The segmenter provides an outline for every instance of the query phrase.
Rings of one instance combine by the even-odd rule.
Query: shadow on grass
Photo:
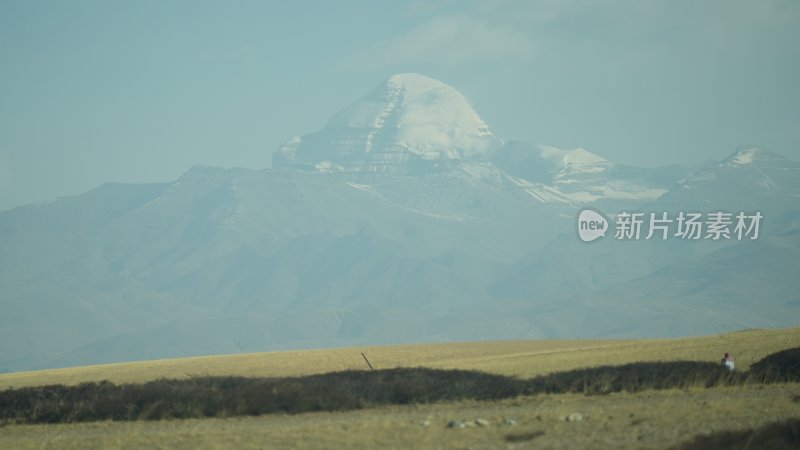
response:
[[[800,449],[800,419],[791,419],[786,421],[768,424],[759,428],[736,431],[724,431],[707,435],[701,435],[677,447],[676,450],[731,450],[764,449],[776,450],[793,449]]]
[[[107,381],[73,386],[56,385],[11,389],[0,392],[0,424],[29,423],[66,423],[105,420],[149,420],[256,415],[275,413],[297,413],[315,411],[344,411],[389,404],[427,403],[468,399],[493,400],[544,393],[581,393],[597,395],[619,392],[636,392],[647,389],[664,389],[791,381],[800,381],[800,371],[791,371],[800,356],[800,350],[773,354],[758,363],[751,372],[732,373],[715,363],[681,361],[638,363],[573,370],[545,375],[526,380],[474,371],[418,368],[401,368],[373,371],[346,371],[300,377],[275,378],[203,377],[176,380],[163,379],[140,384],[117,385]]]
[[[543,431],[535,431],[531,432],[526,432],[507,434],[504,439],[508,442],[512,443],[527,442],[544,435],[546,433]]]
[[[750,367],[748,374],[755,381],[779,382],[782,381],[786,382],[797,381],[800,376],[800,347],[774,353],[767,356]]]

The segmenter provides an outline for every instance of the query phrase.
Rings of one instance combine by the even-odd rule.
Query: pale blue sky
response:
[[[105,182],[172,181],[194,164],[266,168],[276,147],[296,135],[317,131],[334,112],[360,97],[394,72],[419,72],[447,82],[464,92],[498,136],[567,148],[582,147],[618,162],[648,166],[722,158],[740,144],[757,144],[800,161],[800,2],[794,0],[656,1],[641,0],[597,1],[564,0],[383,2],[157,1],[76,1],[0,0],[0,209],[84,191]]]

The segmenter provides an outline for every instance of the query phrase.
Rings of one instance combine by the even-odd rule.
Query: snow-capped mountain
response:
[[[461,159],[483,159],[501,143],[462,94],[449,85],[423,75],[408,73],[391,76],[361,99],[334,115],[321,131],[301,137],[296,137],[280,147],[273,157],[273,167],[302,164],[320,171],[344,171],[403,172],[408,171],[409,163]]]
[[[678,183],[666,194],[653,203],[659,208],[667,211],[690,210],[706,210],[713,209],[723,211],[760,211],[772,219],[765,222],[765,226],[770,227],[778,225],[774,220],[788,211],[800,210],[800,164],[775,153],[753,146],[742,146],[726,158],[716,164],[708,165],[686,177]]]
[[[493,161],[504,171],[517,177],[546,185],[558,192],[574,204],[593,204],[597,206],[612,209],[628,207],[657,199],[669,190],[673,184],[689,174],[690,169],[686,166],[672,166],[653,168],[641,168],[617,164],[584,149],[564,150],[555,147],[514,141],[506,143],[493,156]]]
[[[468,339],[621,336],[671,336],[736,327],[798,324],[795,259],[800,218],[799,164],[757,148],[743,148],[724,160],[690,173],[684,165],[647,169],[619,165],[583,149],[567,150],[497,138],[459,92],[443,83],[414,73],[392,76],[365,97],[335,115],[322,130],[290,141],[275,152],[273,169],[259,170],[194,167],[173,182],[143,185],[106,184],[84,194],[0,212],[0,371],[129,360],[274,349]],[[588,246],[575,238],[575,215],[582,204],[613,212],[616,206],[654,210],[764,207],[766,240],[747,245],[708,246],[682,243],[619,243],[609,239]],[[773,269],[758,283],[748,273],[750,261]],[[720,310],[722,285],[738,306],[730,311]],[[769,296],[752,305],[746,301],[767,284]]]
[[[495,135],[461,93],[451,86],[423,75],[408,73],[391,76],[361,99],[334,115],[321,131],[291,139],[273,154],[273,168],[292,167],[317,172],[417,174],[444,170],[477,162],[476,170],[490,162],[536,191],[544,192],[547,200],[578,204],[600,203],[604,206],[615,206],[654,200],[664,194],[672,184],[688,174],[687,167],[677,166],[648,169],[619,165],[584,149],[564,150],[549,146],[512,141],[507,143]]]
[[[771,169],[784,170],[791,166],[797,167],[797,164],[793,164],[789,159],[756,146],[739,146],[733,154],[723,160],[719,165],[727,167],[757,167],[761,169]]]
[[[280,348],[420,340],[439,332],[433,321],[450,311],[488,300],[485,288],[503,267],[571,224],[569,212],[545,190],[510,177],[492,165],[459,164],[447,171],[411,176],[354,177],[352,173],[320,173],[297,170],[255,170],[194,167],[173,183],[150,185],[106,185],[82,195],[0,212],[0,343],[14,343],[0,346],[0,371],[47,366]],[[361,323],[374,323],[373,335],[365,335]]]
[[[776,195],[785,194],[800,197],[800,164],[792,161],[782,156],[758,147],[750,146],[740,146],[737,150],[717,164],[709,166],[691,175],[681,182],[680,186],[685,190],[691,190],[702,186],[719,185],[727,181],[733,183],[732,177],[737,178],[739,183],[753,193],[772,193]]]

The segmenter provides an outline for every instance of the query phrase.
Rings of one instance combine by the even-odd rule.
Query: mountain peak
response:
[[[587,164],[610,163],[607,159],[586,150],[582,148],[578,148],[573,150],[564,150],[551,146],[539,145],[540,153],[542,158],[550,161],[560,168],[577,165]]]
[[[290,140],[280,148],[273,158],[273,166],[296,165],[335,167],[350,171],[404,171],[407,162],[422,160],[482,159],[502,143],[492,132],[463,95],[453,87],[432,78],[414,73],[404,73],[391,76],[362,98],[334,115],[321,131]]]
[[[386,80],[386,84],[415,85],[420,88],[446,87],[451,88],[450,86],[436,79],[420,74],[411,72],[409,73],[405,73],[395,74],[391,76]]]
[[[787,158],[757,146],[748,145],[738,146],[733,153],[722,161],[720,165],[727,166],[739,166],[760,165],[764,163],[779,162],[789,162]]]

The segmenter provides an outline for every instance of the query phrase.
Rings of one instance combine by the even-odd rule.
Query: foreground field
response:
[[[714,336],[651,340],[550,340],[406,345],[261,353],[200,357],[101,365],[0,375],[0,390],[8,388],[59,383],[76,384],[83,382],[107,380],[117,383],[141,382],[162,378],[181,378],[206,375],[230,375],[260,377],[307,375],[326,372],[368,368],[360,353],[365,352],[375,368],[410,367],[453,368],[479,370],[503,375],[528,377],[577,368],[645,361],[670,361],[675,360],[718,361],[724,352],[730,352],[735,356],[738,369],[745,370],[754,362],[771,353],[800,345],[800,328],[773,330],[750,330]]]
[[[756,427],[772,422],[800,417],[800,383],[785,383],[768,385],[748,384],[727,387],[676,389],[588,396],[580,394],[545,394],[490,401],[459,401],[407,406],[382,406],[347,412],[320,412],[291,415],[281,413],[254,417],[122,422],[97,422],[51,425],[0,425],[0,448],[307,448],[312,449],[357,448],[539,448],[562,449],[585,448],[671,448],[699,434]],[[800,329],[779,330],[752,330],[718,336],[668,340],[624,341],[530,341],[424,345],[284,352],[166,360],[1,375],[0,389],[54,383],[70,384],[107,379],[117,383],[140,382],[164,377],[177,378],[196,375],[288,376],[303,375],[346,369],[363,369],[362,350],[378,369],[400,366],[475,369],[505,375],[528,377],[577,368],[642,361],[717,361],[726,350],[737,356],[737,370],[746,371],[753,362],[783,349],[800,347]]]
[[[269,415],[260,417],[144,422],[101,422],[65,425],[26,425],[0,427],[0,440],[5,448],[50,448],[55,449],[116,448],[292,448],[325,449],[422,448],[465,449],[514,448],[587,449],[624,448],[657,449],[668,448],[698,434],[724,430],[751,427],[800,415],[800,384],[705,389],[654,391],[632,394],[623,393],[589,397],[575,394],[547,395],[492,402],[466,402],[400,407],[386,407],[343,413],[310,413],[298,415]],[[486,420],[488,425],[450,428],[446,425],[452,420],[472,421],[479,418]],[[580,413],[582,420],[570,421],[564,419],[572,413]]]

